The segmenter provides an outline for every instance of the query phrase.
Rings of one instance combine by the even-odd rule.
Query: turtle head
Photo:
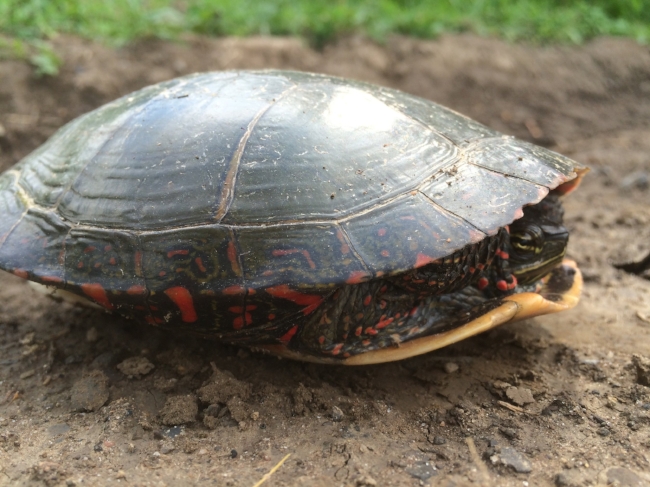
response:
[[[552,269],[561,263],[566,251],[569,235],[567,230],[563,225],[563,210],[557,194],[550,194],[538,204],[523,208],[524,216],[510,225],[510,242],[509,263],[511,272],[515,275],[519,284],[530,284],[550,273]]]

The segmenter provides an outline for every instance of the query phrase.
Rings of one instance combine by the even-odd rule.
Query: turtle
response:
[[[66,124],[39,148],[0,176],[0,268],[68,296],[77,296],[125,317],[181,333],[189,333],[305,361],[354,365],[399,360],[440,348],[507,322],[571,308],[579,301],[582,279],[575,262],[565,258],[568,234],[563,224],[561,197],[576,188],[586,168],[562,155],[500,133],[436,103],[397,90],[321,74],[277,70],[198,73],[149,86],[107,104]]]

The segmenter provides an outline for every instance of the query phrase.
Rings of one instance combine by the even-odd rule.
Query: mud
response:
[[[26,63],[0,61],[0,169],[5,169],[39,145],[64,122],[114,98],[148,84],[191,72],[218,69],[277,67],[326,72],[392,86],[443,103],[494,128],[558,150],[593,168],[580,189],[566,199],[567,223],[572,232],[569,254],[582,267],[586,281],[581,305],[569,312],[508,325],[448,348],[402,362],[348,369],[297,363],[138,325],[107,314],[56,302],[31,290],[20,278],[0,275],[0,485],[192,485],[251,486],[268,475],[265,485],[363,486],[470,485],[537,486],[650,485],[650,281],[616,269],[610,264],[642,258],[650,249],[650,49],[627,40],[601,39],[582,47],[530,47],[470,36],[448,36],[432,42],[395,38],[382,46],[360,38],[349,38],[318,52],[291,38],[211,39],[192,38],[178,44],[150,41],[114,50],[75,38],[61,37],[54,42],[65,60],[60,77],[36,79]],[[291,455],[275,472],[270,472],[286,455]]]

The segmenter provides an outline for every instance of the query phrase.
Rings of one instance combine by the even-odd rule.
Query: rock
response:
[[[506,395],[510,401],[519,406],[535,402],[535,400],[530,389],[521,387],[508,387],[505,392]]]
[[[245,401],[250,397],[252,388],[250,383],[243,382],[237,379],[229,372],[220,370],[215,368],[209,382],[198,390],[198,395],[201,401],[208,404],[214,404],[218,403],[225,404],[233,397],[238,397]]]
[[[513,468],[516,472],[521,473],[530,473],[532,470],[532,466],[529,460],[520,453],[513,448],[509,447],[503,447],[499,455],[499,459],[502,464],[508,467]]]
[[[637,378],[637,383],[646,386],[650,387],[650,360],[646,357],[636,354],[632,355],[632,362],[636,370]]]
[[[109,400],[109,392],[108,387],[109,381],[105,374],[100,371],[93,371],[88,375],[79,380],[73,385],[71,393],[71,404],[73,409],[77,411],[95,411],[104,405]]]
[[[344,419],[344,414],[342,410],[338,407],[337,406],[333,406],[331,416],[333,420],[333,421],[338,422],[342,421],[343,417]]]
[[[86,331],[86,341],[92,343],[98,341],[99,337],[99,334],[97,328],[93,327],[92,327]]]
[[[117,366],[118,370],[130,378],[139,378],[151,372],[156,367],[147,358],[139,356],[128,358],[119,364]]]
[[[606,485],[610,485],[620,487],[641,487],[645,485],[648,485],[644,479],[631,470],[621,467],[614,467],[608,469],[605,474],[606,478]]]
[[[412,466],[405,469],[406,472],[413,477],[423,481],[427,480],[431,477],[438,474],[435,468],[429,462],[423,461],[418,461]]]
[[[444,371],[449,374],[456,372],[459,370],[459,366],[457,363],[451,362],[446,362],[444,365]]]
[[[189,423],[195,421],[198,410],[198,404],[195,396],[191,395],[186,395],[182,396],[175,396],[168,398],[164,406],[160,412],[160,417],[163,424],[170,426]]]

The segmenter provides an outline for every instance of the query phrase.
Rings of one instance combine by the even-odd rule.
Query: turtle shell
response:
[[[354,284],[420,267],[491,235],[522,215],[522,207],[539,202],[550,190],[575,178],[577,163],[554,152],[503,135],[435,103],[394,90],[322,75],[281,71],[235,71],[191,75],[148,87],[108,104],[67,124],[42,146],[0,177],[0,269],[90,298],[102,306],[151,323],[184,324],[218,335],[274,329],[269,324],[312,312],[333,289],[344,284]]]

